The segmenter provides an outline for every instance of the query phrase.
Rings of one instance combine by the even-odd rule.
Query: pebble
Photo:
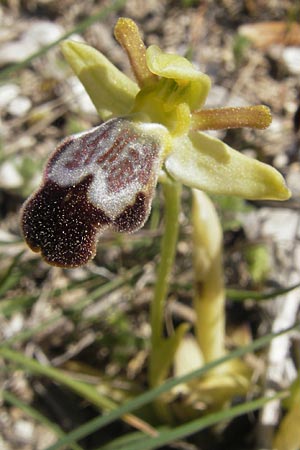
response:
[[[262,236],[268,237],[272,236],[274,240],[283,241],[289,241],[294,240],[297,233],[297,229],[299,225],[299,220],[298,213],[294,211],[285,208],[271,209],[267,208],[263,208],[261,216],[263,220],[261,225],[262,227]]]
[[[5,326],[4,334],[6,338],[10,338],[22,330],[24,323],[24,318],[20,313],[16,313],[9,322],[7,326],[6,328]]]
[[[25,38],[31,40],[35,42],[41,46],[47,45],[59,39],[64,33],[63,27],[58,24],[52,22],[46,21],[37,21],[30,26],[28,30],[25,34]]]
[[[299,75],[300,73],[300,47],[296,47],[290,46],[285,48],[284,48],[282,52],[282,58],[290,73],[294,74],[295,75]]]
[[[28,421],[26,420],[18,420],[14,426],[14,431],[17,438],[21,440],[25,443],[30,443],[32,440],[34,432],[34,425]]]
[[[17,85],[12,83],[8,83],[1,86],[0,87],[0,108],[2,109],[4,108],[19,95],[20,91],[20,87]]]
[[[25,116],[30,109],[32,105],[31,100],[27,97],[23,96],[19,96],[17,97],[11,101],[7,108],[7,111],[13,116],[17,117],[21,117]]]
[[[214,84],[211,88],[208,95],[207,99],[205,103],[205,108],[215,108],[217,107],[224,106],[228,97],[228,90],[222,86]]]
[[[298,212],[284,208],[275,208],[262,207],[257,211],[253,211],[249,213],[243,214],[240,217],[243,222],[243,225],[248,239],[253,240],[261,238],[272,238],[275,242],[282,241],[288,242],[294,240],[298,232],[299,222]]]
[[[90,98],[84,88],[80,81],[79,81],[75,76],[68,79],[68,83],[75,97],[74,99],[78,106],[81,111],[88,114],[97,114],[96,109]]]
[[[15,63],[20,62],[28,57],[37,51],[38,47],[36,43],[29,39],[24,38],[20,41],[10,42],[3,44],[0,50],[0,65],[12,64]]]
[[[28,57],[40,49],[42,46],[47,45],[57,40],[64,34],[64,30],[60,25],[46,21],[36,21],[31,23],[27,31],[20,36],[19,40],[2,44],[0,51],[0,65],[9,64],[19,62]]]
[[[5,161],[0,167],[0,187],[3,188],[9,189],[13,189],[17,188],[21,186],[23,182],[23,180],[20,174],[13,163],[10,161]]]
[[[291,164],[286,179],[288,187],[290,188],[294,197],[300,197],[300,163],[298,162],[294,162],[296,163]]]

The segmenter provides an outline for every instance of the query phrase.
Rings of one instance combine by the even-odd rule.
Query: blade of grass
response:
[[[284,288],[280,288],[266,292],[260,292],[248,290],[226,289],[226,293],[228,298],[236,302],[241,301],[247,300],[249,299],[257,301],[268,300],[278,296],[283,295],[291,291],[300,287],[300,283]]]
[[[35,327],[28,329],[22,331],[11,337],[1,344],[0,348],[4,347],[8,347],[14,344],[23,342],[29,339],[36,334],[40,332],[45,330],[46,328],[47,327],[58,321],[62,316],[63,318],[63,314],[64,313],[60,312],[54,315],[47,320],[44,321]]]
[[[0,356],[9,361],[23,367],[28,371],[35,374],[45,376],[52,380],[62,384],[62,385],[66,386],[78,395],[97,407],[101,410],[111,411],[117,409],[118,404],[98,392],[97,388],[86,383],[73,379],[68,373],[53,367],[40,364],[39,362],[31,358],[25,356],[21,353],[4,347],[0,349]],[[142,430],[149,435],[155,435],[156,433],[152,427],[142,420],[137,417],[130,414],[125,414],[121,416],[123,420],[135,428]],[[72,441],[76,440],[78,439],[72,439]]]
[[[77,312],[80,311],[89,304],[98,299],[102,296],[130,282],[137,275],[142,272],[141,267],[136,266],[131,269],[124,274],[117,277],[113,280],[107,282],[98,287],[94,290],[86,295],[84,299],[78,302],[67,311]]]
[[[22,274],[18,266],[18,264],[24,252],[23,250],[22,252],[18,253],[12,260],[12,261],[7,268],[0,278],[0,296],[2,296],[10,289],[17,285],[19,281],[22,276]]]
[[[103,445],[102,444],[100,448],[94,450],[121,450],[130,444],[136,444],[139,442],[143,443],[145,439],[145,435],[143,433],[136,431],[132,432],[129,432]],[[169,426],[160,426],[155,429],[157,430],[158,434],[163,431],[166,430],[170,430]],[[143,446],[143,445],[139,446],[142,450]]]
[[[86,295],[85,299],[81,302],[77,303],[71,307],[66,308],[65,310],[56,314],[34,327],[28,330],[24,330],[0,344],[0,348],[4,347],[8,347],[14,343],[19,343],[27,340],[55,322],[64,316],[64,315],[71,316],[80,312],[87,306],[94,301],[122,286],[127,283],[130,283],[136,276],[142,272],[141,267],[134,267],[125,273],[108,282],[102,284]],[[0,303],[0,313],[8,312],[13,308],[14,301],[18,301],[24,305],[28,300],[28,304],[38,298],[37,297],[21,298],[20,299],[15,297],[5,302],[3,306]],[[68,286],[64,289],[57,289],[50,292],[49,296],[54,297],[60,295],[65,291],[69,291],[71,286]],[[83,287],[83,283],[75,283],[74,288],[79,287]]]
[[[90,17],[84,20],[78,25],[66,33],[58,39],[45,46],[22,61],[18,63],[11,65],[4,69],[0,73],[0,81],[10,76],[17,71],[24,68],[28,65],[35,59],[45,54],[52,48],[56,46],[63,40],[68,38],[73,34],[82,32],[91,25],[97,21],[103,20],[107,17],[109,13],[116,11],[120,9],[125,5],[127,0],[115,0],[112,4],[102,9],[97,13]]]
[[[291,291],[300,287],[300,282],[295,284],[287,287],[273,289],[261,292],[253,290],[245,290],[230,288],[226,288],[226,298],[236,302],[240,302],[251,299],[251,300],[258,301],[270,300],[278,296],[283,295]],[[171,284],[171,288],[174,290],[184,289],[185,292],[190,292],[194,287],[192,283],[188,283],[182,284],[176,282]]]
[[[19,296],[11,298],[7,300],[2,300],[0,304],[0,313],[4,315],[5,317],[9,317],[13,314],[21,310],[22,312],[25,309],[29,307],[37,300],[38,296],[28,295],[22,295],[24,296]]]
[[[294,330],[300,330],[300,322],[297,323],[291,327],[287,328],[276,333],[271,333],[260,338],[249,345],[236,349],[225,356],[208,364],[207,365],[188,374],[180,377],[170,379],[161,385],[148,391],[134,399],[125,403],[115,410],[103,416],[95,418],[71,432],[64,438],[61,439],[45,450],[55,450],[60,449],[63,445],[67,444],[73,440],[78,440],[111,423],[126,413],[131,412],[151,402],[160,395],[165,393],[179,384],[188,382],[203,375],[215,367],[232,359],[241,357],[248,353],[258,350],[264,347],[277,337]]]
[[[161,432],[158,436],[153,438],[145,437],[137,442],[127,445],[121,447],[122,450],[140,450],[141,448],[144,450],[148,450],[160,448],[161,446],[189,436],[221,422],[230,420],[241,415],[257,410],[267,403],[275,399],[283,397],[282,393],[272,397],[264,397],[251,401],[246,402],[240,405],[232,407],[228,410],[224,410],[214,413],[208,415],[199,419],[196,419],[178,427]],[[111,450],[116,450],[121,448],[120,447],[111,447]]]
[[[27,404],[23,402],[10,392],[4,390],[1,394],[4,401],[18,408],[24,412],[28,416],[52,430],[58,437],[62,437],[66,435],[63,430],[56,424],[52,422],[38,411]],[[83,450],[83,448],[74,442],[69,444],[73,450]]]

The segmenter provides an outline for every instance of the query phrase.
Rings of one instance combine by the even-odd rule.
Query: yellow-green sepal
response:
[[[208,192],[218,194],[239,196],[248,199],[287,200],[290,196],[290,191],[286,186],[283,178],[277,170],[268,165],[246,156],[238,152],[219,140],[206,134],[197,132],[190,132],[189,135],[173,139],[173,151],[168,157],[165,162],[165,166],[169,174],[180,182],[188,186]]]
[[[135,97],[139,90],[137,84],[131,80],[114,66],[105,56],[95,49],[83,43],[68,40],[61,43],[61,49],[65,58],[83,85],[95,106],[101,119],[106,120],[111,117],[115,117],[128,114],[131,110],[134,103]]]
[[[151,72],[163,78],[174,80],[179,86],[177,103],[188,103],[191,111],[201,108],[205,102],[211,85],[210,78],[206,75],[195,69],[191,63],[185,58],[181,56],[163,52],[157,45],[151,45],[146,52],[147,66]]]

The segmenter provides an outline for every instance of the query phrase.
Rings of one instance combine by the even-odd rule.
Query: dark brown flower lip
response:
[[[158,175],[160,149],[157,141],[148,136],[139,135],[136,127],[124,119],[114,119],[79,137],[72,137],[64,141],[52,155],[46,167],[41,187],[24,204],[21,214],[21,225],[26,242],[33,251],[39,252],[47,263],[62,267],[77,267],[85,264],[94,257],[98,238],[105,229],[110,228],[119,232],[131,232],[139,229],[145,222],[150,212],[151,204]]]
[[[134,204],[127,207],[120,216],[112,220],[101,211],[93,206],[87,199],[86,190],[91,181],[89,177],[73,188],[63,188],[52,182],[47,181],[42,188],[32,197],[24,205],[21,217],[21,223],[24,236],[29,247],[35,252],[40,252],[44,260],[48,263],[56,266],[74,268],[85,264],[96,255],[96,244],[100,234],[108,227],[120,232],[131,232],[133,228],[139,227],[144,223],[147,206],[147,199],[143,193],[138,193]]]

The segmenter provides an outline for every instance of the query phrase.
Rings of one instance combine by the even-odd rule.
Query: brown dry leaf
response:
[[[247,38],[252,41],[255,46],[259,48],[265,48],[273,44],[278,44],[295,46],[300,45],[300,25],[297,23],[277,22],[263,22],[252,24],[241,25],[238,29],[239,34]]]

